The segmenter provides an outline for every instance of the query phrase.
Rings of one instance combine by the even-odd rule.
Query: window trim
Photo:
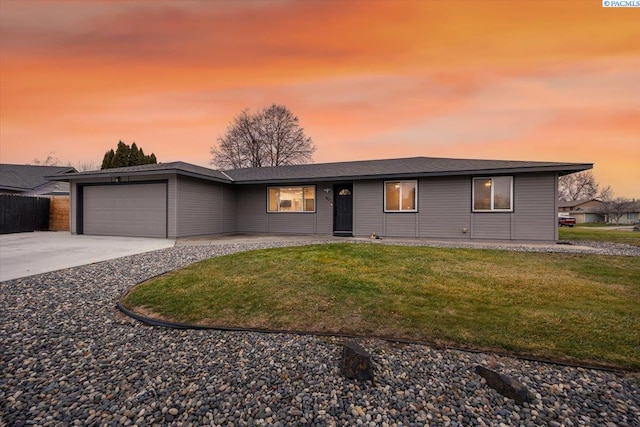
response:
[[[417,179],[408,180],[385,180],[383,183],[383,213],[418,213],[418,186],[419,184]],[[400,210],[388,210],[386,206],[387,206],[387,183],[396,183],[400,184],[399,201]],[[402,183],[415,183],[414,203],[415,209],[402,209]]]
[[[514,212],[514,187],[515,177],[512,175],[495,175],[491,176],[473,177],[471,182],[472,190],[472,197],[471,204],[472,212],[485,213],[509,213]],[[495,185],[492,184],[491,188],[490,209],[475,209],[475,180],[485,180],[489,179],[493,181],[494,179],[499,178],[506,178],[510,178],[510,209],[495,209],[494,206],[495,200],[495,196],[494,191]]]
[[[269,214],[315,214],[317,211],[317,185],[313,184],[314,185],[291,185],[269,186],[266,187],[266,212]],[[289,188],[298,188],[302,189],[303,199],[303,210],[304,208],[304,188],[313,188],[314,194],[314,203],[313,210],[285,211],[280,210],[274,211],[270,210],[270,201],[269,197],[270,189],[274,189]],[[278,207],[281,205],[278,203]]]

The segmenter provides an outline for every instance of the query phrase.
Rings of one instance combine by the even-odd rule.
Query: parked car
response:
[[[576,218],[567,216],[559,216],[558,219],[558,226],[561,227],[563,226],[574,227],[576,223]]]

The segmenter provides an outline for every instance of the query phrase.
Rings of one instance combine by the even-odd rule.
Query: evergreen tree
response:
[[[144,156],[138,149],[138,148],[135,142],[133,142],[131,146],[129,158],[129,166],[146,164]]]
[[[115,154],[113,149],[110,149],[110,150],[106,152],[103,158],[101,169],[105,169],[110,168],[110,166],[113,160],[113,158]]]
[[[111,163],[110,168],[124,167],[128,166],[129,160],[130,147],[122,141],[119,141],[116,151]]]
[[[157,158],[153,153],[148,156],[145,155],[142,149],[137,147],[136,143],[134,142],[131,147],[122,141],[119,141],[116,150],[111,149],[105,153],[101,169],[117,168],[121,167],[134,166],[148,164],[157,164]]]

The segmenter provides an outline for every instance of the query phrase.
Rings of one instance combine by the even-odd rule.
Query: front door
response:
[[[353,236],[353,198],[352,194],[353,188],[353,184],[337,184],[333,186],[334,198],[334,235],[347,236]]]

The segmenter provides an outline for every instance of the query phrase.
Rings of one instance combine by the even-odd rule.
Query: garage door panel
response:
[[[83,230],[84,234],[154,237],[166,237],[167,217],[167,185],[163,183],[147,184],[115,185],[105,186],[85,186],[83,193]]]

